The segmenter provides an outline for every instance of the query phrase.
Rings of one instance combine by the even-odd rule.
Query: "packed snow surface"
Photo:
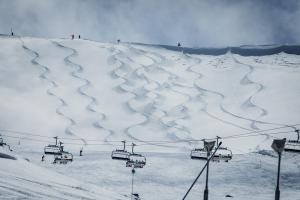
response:
[[[271,150],[270,146],[274,138],[296,139],[295,129],[300,128],[300,56],[282,52],[270,55],[244,56],[229,50],[225,54],[215,55],[191,54],[158,46],[124,43],[102,43],[86,40],[48,39],[9,37],[1,36],[0,41],[0,132],[6,143],[10,145],[14,153],[3,147],[0,153],[0,199],[130,199],[131,185],[131,173],[124,162],[111,160],[110,153],[113,149],[122,148],[120,141],[126,140],[130,151],[132,141],[137,144],[135,151],[143,153],[148,159],[145,168],[136,170],[134,190],[144,199],[181,199],[188,188],[203,166],[205,162],[190,160],[189,153],[193,148],[202,147],[201,139],[212,139],[219,135],[223,140],[223,146],[230,148],[234,154],[232,160],[227,163],[212,163],[210,170],[210,199],[221,200],[230,194],[235,199],[273,199],[276,179],[277,157]],[[283,153],[281,195],[288,199],[300,199],[300,154]],[[58,136],[66,150],[74,154],[74,161],[66,165],[52,165],[53,156],[47,156],[45,161],[41,162],[44,146],[55,143],[54,136]],[[205,179],[203,174],[187,199],[197,199],[202,198]],[[82,148],[84,156],[77,156]]]

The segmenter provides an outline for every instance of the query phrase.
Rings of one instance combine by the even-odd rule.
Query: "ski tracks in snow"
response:
[[[241,118],[248,120],[252,120],[252,124],[251,125],[254,129],[258,129],[256,125],[254,124],[263,124],[280,126],[284,126],[296,129],[296,127],[285,124],[270,122],[259,120],[259,118],[261,118],[267,115],[268,115],[268,111],[254,103],[253,100],[257,94],[258,94],[264,90],[265,88],[265,86],[257,82],[255,82],[252,80],[251,80],[250,76],[254,71],[255,69],[253,65],[243,63],[238,60],[232,55],[233,60],[238,64],[243,65],[249,68],[249,72],[244,76],[240,82],[241,85],[244,85],[253,84],[258,86],[258,88],[255,93],[250,96],[249,97],[242,105],[242,106],[247,107],[253,108],[253,107],[257,108],[261,112],[260,116],[255,119],[251,119],[243,117]]]
[[[57,83],[53,80],[48,77],[48,74],[52,73],[48,66],[40,64],[37,60],[41,57],[40,56],[38,52],[37,52],[25,45],[25,42],[20,38],[19,38],[22,43],[22,48],[29,53],[35,56],[31,59],[31,63],[40,67],[43,71],[40,75],[39,77],[44,80],[51,84],[51,88],[47,89],[47,94],[56,98],[60,103],[60,104],[56,109],[56,113],[66,119],[70,122],[70,126],[74,126],[76,123],[73,119],[65,114],[62,110],[63,108],[68,106],[66,102],[63,98],[56,95],[51,89],[57,88],[59,87]],[[71,134],[73,133],[69,131],[69,128],[66,128],[65,133],[67,134]]]
[[[52,41],[55,45],[59,47],[72,52],[72,53],[64,58],[64,62],[69,66],[75,69],[71,72],[71,76],[79,80],[84,83],[84,84],[77,88],[77,92],[81,95],[89,99],[90,99],[90,103],[86,106],[86,110],[97,115],[102,119],[98,119],[100,120],[104,120],[107,116],[103,113],[98,112],[94,107],[97,103],[97,98],[85,92],[85,91],[89,86],[90,88],[91,83],[88,79],[84,78],[78,75],[83,72],[84,68],[79,64],[76,63],[71,60],[72,57],[78,56],[78,52],[73,48],[65,46],[55,41]],[[114,135],[113,131],[103,127],[99,121],[96,121],[91,124],[96,128],[98,128],[107,131],[110,135]],[[86,144],[88,143],[84,140],[86,139],[81,138],[85,145]],[[76,124],[77,123],[73,124],[76,125]]]
[[[135,140],[144,142],[141,139],[134,136],[131,130],[135,127],[144,126],[154,121],[158,120],[159,124],[162,124],[160,129],[165,130],[172,128],[179,129],[174,126],[164,122],[162,118],[168,115],[167,111],[158,108],[157,103],[162,100],[162,96],[154,91],[159,89],[163,86],[158,82],[150,78],[146,74],[147,68],[156,67],[160,64],[154,59],[148,56],[143,51],[142,53],[138,50],[128,46],[128,50],[135,53],[139,56],[150,59],[152,62],[147,64],[143,63],[138,63],[133,59],[132,59],[119,49],[115,50],[117,53],[112,57],[119,62],[119,67],[111,73],[113,77],[123,78],[124,82],[118,86],[118,90],[119,90],[133,94],[134,97],[125,103],[129,110],[133,112],[138,113],[145,118],[142,122],[127,127],[124,131],[129,137]],[[139,85],[131,79],[129,79],[133,77],[138,81],[144,82],[140,85]],[[140,100],[144,100],[141,105],[135,106],[134,104]],[[136,68],[132,68],[133,65],[137,66]],[[154,144],[160,146],[166,146],[164,145]]]

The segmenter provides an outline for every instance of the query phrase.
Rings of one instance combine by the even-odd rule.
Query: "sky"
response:
[[[84,38],[105,42],[113,42],[118,39],[128,42],[138,42],[142,43],[176,45],[179,41],[183,46],[194,47],[217,47],[247,45],[278,44],[300,44],[300,1],[296,0],[0,0],[0,34],[9,33],[12,26],[15,35],[54,38],[69,38],[71,34],[80,35]]]

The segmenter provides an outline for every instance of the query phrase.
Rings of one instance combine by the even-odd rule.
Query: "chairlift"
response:
[[[122,141],[123,145],[123,149],[117,149],[111,152],[113,153],[111,155],[112,159],[120,160],[124,160],[127,161],[129,160],[130,152],[126,151],[126,141]]]
[[[232,159],[232,151],[229,149],[225,147],[219,147],[219,148],[216,153],[212,159],[212,161],[218,161],[216,162],[223,161],[227,162]]]
[[[216,162],[223,161],[227,162],[232,159],[232,152],[229,148],[225,147],[219,147],[219,148],[212,159],[212,161],[218,161]],[[200,148],[192,150],[190,155],[191,157],[191,159],[206,160],[207,160],[207,150],[204,148]],[[217,141],[216,143],[218,144],[220,138],[221,137],[217,136]],[[213,152],[216,148],[218,147],[214,147]]]
[[[44,153],[50,155],[61,155],[61,146],[58,146],[57,143],[58,137],[54,137],[55,141],[56,141],[55,144],[56,145],[52,145],[50,144],[45,147],[44,148]]]
[[[127,160],[126,165],[126,167],[141,168],[143,168],[146,164],[146,160],[145,156],[144,156],[140,154],[134,153],[134,146],[136,146],[133,142],[132,144],[132,152],[129,157],[129,160]]]
[[[295,152],[300,153],[300,142],[299,133],[299,129],[296,129],[295,131],[297,134],[297,140],[288,140],[285,145],[284,150],[288,152]]]
[[[219,147],[219,148],[212,159],[212,161],[216,161],[218,162],[223,161],[227,162],[232,159],[232,152],[229,148],[225,147]],[[219,139],[221,139],[221,137],[217,136],[216,140],[217,144],[219,143]]]
[[[203,148],[197,148],[192,150],[190,155],[191,159],[206,160],[207,160],[207,151]]]
[[[53,161],[54,165],[56,163],[63,164],[67,164],[68,162],[72,162],[73,160],[73,154],[70,153],[65,151],[63,151],[62,150],[61,155],[55,155],[54,159],[54,163]]]
[[[56,163],[63,164],[67,164],[68,162],[72,162],[73,160],[73,154],[70,153],[66,151],[64,151],[64,146],[61,145],[64,143],[60,142],[60,146],[59,144],[60,150],[61,150],[59,155],[54,155],[54,163],[53,161],[54,165]]]

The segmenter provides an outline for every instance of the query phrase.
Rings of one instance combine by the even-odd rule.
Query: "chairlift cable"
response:
[[[268,131],[281,129],[285,128],[290,127],[295,129],[295,127],[300,125],[300,124],[293,124],[295,125],[283,126],[280,127],[269,129],[253,131],[246,133],[231,135],[222,137],[223,140],[228,139],[232,139],[257,136],[264,135],[274,135],[278,134],[296,132],[294,131],[285,131],[269,133],[264,133]],[[182,140],[178,140],[172,141],[168,140],[138,141],[133,141],[140,143],[135,145],[137,146],[147,146],[168,144],[172,144],[190,142],[199,142],[203,140],[204,139],[180,139]],[[18,135],[23,135],[53,139],[53,137],[36,134],[31,133],[29,132],[25,132],[12,130],[4,129],[0,129],[0,131],[5,132],[14,133]],[[85,145],[107,145],[109,146],[114,144],[110,144],[108,143],[121,142],[123,141],[111,140],[113,141],[104,141],[98,140],[94,139],[96,140],[86,140],[87,142],[92,141],[100,141],[104,143],[89,143]],[[5,134],[2,134],[3,136],[12,138],[23,139],[40,142],[48,142],[50,141],[36,139],[28,137],[23,137],[13,136]],[[82,139],[72,138],[59,137],[59,139],[64,140],[80,140]],[[73,145],[82,145],[81,143],[77,143],[67,142],[64,144]],[[208,140],[212,140],[216,138],[209,138],[211,139],[206,139]],[[115,146],[121,146],[119,145],[114,145]]]

